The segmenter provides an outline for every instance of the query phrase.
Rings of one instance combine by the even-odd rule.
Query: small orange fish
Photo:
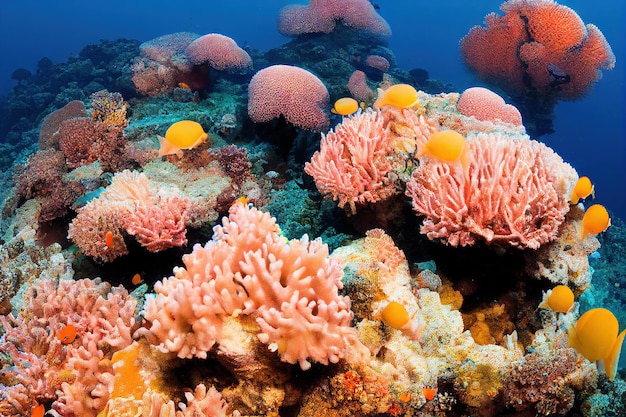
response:
[[[45,409],[43,404],[38,404],[37,406],[33,408],[31,413],[31,417],[43,417],[45,412]]]
[[[139,273],[135,273],[132,278],[131,281],[133,285],[138,285],[144,282],[140,274]]]
[[[246,205],[249,203],[249,199],[247,197],[243,196],[242,196],[233,201],[232,205],[234,205],[237,203],[243,203],[241,204]]]
[[[431,401],[434,398],[437,393],[437,388],[423,388],[423,392],[424,396],[427,401]]]
[[[402,402],[406,403],[410,401],[412,397],[410,393],[406,392],[402,392],[399,396],[399,398]]]
[[[57,336],[58,340],[60,340],[62,344],[66,345],[71,343],[75,340],[77,333],[75,326],[71,324],[67,324],[64,328],[60,330]]]
[[[178,85],[179,88],[190,90],[191,89],[189,85],[183,82],[179,82]]]
[[[113,246],[113,235],[111,231],[108,231],[105,236],[105,244],[107,247],[108,248],[112,248]]]

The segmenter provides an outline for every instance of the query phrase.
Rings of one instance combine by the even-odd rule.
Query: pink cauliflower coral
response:
[[[185,54],[189,61],[197,65],[206,63],[216,70],[248,70],[252,67],[252,62],[251,58],[247,52],[238,46],[232,38],[216,33],[211,33],[198,38],[189,44],[185,50]]]
[[[346,25],[358,29],[367,30],[376,34],[387,36],[392,34],[388,24],[376,11],[372,4],[367,0],[345,0],[341,1],[331,0],[311,0],[309,5],[290,5],[283,8],[279,14],[278,30],[285,36],[295,36],[307,33],[329,33],[333,31],[337,22],[341,22]]]
[[[307,70],[298,67],[286,65],[274,65],[258,71],[251,79],[248,89],[249,96],[248,111],[250,118],[255,122],[267,122],[282,115],[290,123],[300,128],[316,131],[320,131],[326,129],[330,123],[326,109],[329,103],[329,93],[321,80]]]
[[[431,239],[440,239],[452,246],[472,245],[480,238],[486,242],[523,248],[535,248],[556,238],[558,229],[569,209],[568,196],[577,178],[576,171],[566,163],[550,148],[525,136],[515,137],[481,133],[467,138],[466,146],[470,161],[467,167],[460,163],[445,163],[432,159],[423,161],[408,180],[406,193],[413,200],[413,209],[426,217],[420,230]]]
[[[340,265],[328,259],[328,247],[319,240],[309,241],[306,236],[299,240],[286,241],[281,235],[273,217],[252,207],[239,203],[231,207],[229,217],[223,219],[223,225],[214,227],[214,238],[204,246],[196,245],[191,253],[183,257],[184,267],[175,268],[173,276],[156,283],[154,287],[156,295],[147,298],[144,317],[151,322],[150,331],[158,340],[160,350],[174,352],[181,358],[204,357],[221,338],[223,322],[227,317],[245,315],[255,318],[259,326],[258,338],[280,356],[283,361],[299,364],[304,370],[310,367],[310,360],[326,364],[344,359],[358,342],[354,328],[350,327],[352,316],[349,299],[338,295],[342,274]]]
[[[512,105],[506,104],[503,98],[491,90],[481,87],[473,87],[467,89],[461,94],[457,103],[457,107],[460,113],[466,116],[473,116],[477,119],[483,121],[494,121],[498,120],[518,126],[522,126],[522,118],[518,109]]]

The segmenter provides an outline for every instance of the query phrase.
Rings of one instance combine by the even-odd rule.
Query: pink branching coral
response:
[[[68,237],[74,241],[85,255],[90,256],[101,262],[108,262],[128,252],[124,241],[123,231],[133,236],[147,249],[154,252],[186,244],[186,233],[187,209],[190,204],[184,196],[171,193],[152,182],[145,175],[132,171],[124,171],[113,176],[112,184],[103,191],[99,197],[86,204],[69,226]],[[109,240],[106,236],[109,232],[113,235]],[[108,246],[107,240],[113,243]]]
[[[95,416],[104,406],[107,400],[112,375],[111,371],[102,360],[105,356],[130,344],[134,323],[134,313],[136,302],[122,287],[114,288],[97,280],[84,279],[79,281],[61,280],[56,283],[52,280],[42,280],[29,289],[19,314],[0,317],[4,333],[0,338],[0,351],[5,355],[1,361],[3,376],[2,384],[10,385],[0,400],[2,415],[30,415],[30,409],[38,402],[53,401],[53,408],[65,416]],[[64,345],[57,335],[68,324],[75,326],[77,335],[76,339]]]
[[[305,172],[313,177],[320,192],[338,201],[339,207],[349,206],[352,213],[356,213],[356,204],[374,203],[398,193],[393,180],[389,175],[392,171],[390,157],[394,151],[390,137],[383,125],[384,121],[379,113],[370,110],[346,119],[327,134],[323,134],[319,149],[305,166]]]
[[[470,161],[465,168],[462,163],[448,163],[425,159],[414,172],[407,184],[406,194],[412,198],[414,210],[426,217],[420,230],[431,239],[440,239],[452,246],[473,245],[479,238],[487,242],[522,248],[535,248],[556,238],[558,229],[569,209],[567,192],[578,177],[575,170],[548,147],[525,137],[507,137],[497,134],[480,134],[468,138],[466,145]]]
[[[356,346],[360,346],[354,328],[350,327],[352,316],[349,298],[337,295],[341,285],[341,265],[328,259],[328,247],[319,240],[309,241],[306,236],[299,240],[286,241],[280,234],[274,218],[254,208],[237,202],[230,210],[229,217],[223,219],[223,225],[214,227],[214,238],[204,246],[196,245],[191,253],[183,257],[184,267],[174,269],[174,275],[155,284],[156,295],[147,298],[144,317],[151,322],[150,331],[159,341],[159,349],[175,353],[181,358],[204,357],[222,337],[222,329],[225,318],[246,315],[253,317],[259,326],[258,339],[278,354],[284,362],[297,363],[304,369],[311,367],[310,360],[326,364],[336,362],[349,355]]]
[[[126,219],[126,231],[130,234],[134,236],[141,245],[150,251],[156,252],[173,247],[182,246],[187,243],[186,235],[187,203],[184,199],[177,197],[166,197],[159,200],[157,205],[139,205]]]
[[[408,158],[410,152],[415,150],[417,143],[426,141],[426,135],[434,127],[407,109],[400,117],[392,108],[381,113],[369,110],[345,119],[332,130],[322,136],[319,150],[313,156],[310,162],[305,164],[305,172],[314,178],[319,191],[328,197],[338,201],[339,207],[348,206],[352,214],[356,213],[356,206],[380,201],[400,192],[398,175],[394,171],[395,165],[405,166],[400,161]]]

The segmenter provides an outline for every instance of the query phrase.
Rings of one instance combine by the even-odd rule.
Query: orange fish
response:
[[[105,243],[108,249],[113,247],[113,235],[111,231],[108,231],[105,236]]]
[[[32,417],[43,417],[45,412],[45,409],[43,404],[40,404],[38,405],[32,409],[31,416]]]
[[[437,393],[437,388],[423,388],[423,393],[426,400],[429,401],[433,399]]]
[[[166,132],[165,137],[157,136],[160,144],[158,156],[162,156],[175,154],[180,158],[183,154],[183,149],[192,149],[201,145],[210,139],[199,123],[189,120],[181,120],[171,125]]]
[[[247,197],[243,196],[242,196],[233,201],[232,205],[233,205],[239,202],[245,205],[247,205],[249,203],[249,199]]]
[[[135,273],[137,274],[134,274],[131,280],[132,284],[134,285],[138,285],[142,283],[144,281],[139,273]]]
[[[183,82],[179,82],[178,85],[179,88],[190,90],[191,89],[189,85]]]
[[[406,403],[410,401],[412,397],[410,393],[406,392],[402,392],[399,396],[399,398],[402,402]]]
[[[71,324],[67,324],[64,328],[60,330],[57,336],[58,340],[60,340],[62,344],[66,345],[71,343],[75,340],[77,333],[75,326]]]

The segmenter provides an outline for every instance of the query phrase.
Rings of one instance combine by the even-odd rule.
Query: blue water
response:
[[[288,40],[276,31],[277,12],[285,5],[297,2],[292,0],[182,1],[109,0],[105,2],[90,2],[73,0],[53,1],[23,0],[19,1],[3,1],[0,5],[0,95],[4,94],[16,83],[9,78],[13,70],[21,66],[33,71],[37,60],[47,56],[54,62],[62,62],[90,43],[96,43],[101,39],[116,39],[120,37],[145,41],[161,35],[181,31],[202,33],[217,32],[233,37],[239,44],[265,50],[278,46]],[[586,97],[573,102],[562,102],[556,106],[555,133],[541,138],[577,169],[580,175],[588,175],[595,183],[597,200],[618,216],[626,220],[626,89],[625,74],[626,2],[619,0],[573,0],[561,2],[577,11],[585,23],[593,23],[599,27],[612,47],[617,59],[616,69],[604,72],[604,77]],[[389,23],[393,31],[390,44],[400,66],[407,70],[417,67],[428,69],[430,76],[454,84],[458,91],[481,83],[461,62],[457,43],[473,25],[481,25],[486,14],[498,10],[501,2],[497,0],[482,1],[450,0],[443,2],[426,2],[410,0],[378,0],[379,12]]]

